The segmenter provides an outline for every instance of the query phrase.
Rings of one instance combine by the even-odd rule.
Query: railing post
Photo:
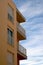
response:
[[[18,50],[25,55],[26,55],[26,49],[22,46],[19,44],[18,46]]]

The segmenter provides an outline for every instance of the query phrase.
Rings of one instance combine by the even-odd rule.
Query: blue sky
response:
[[[20,41],[20,44],[24,46],[27,50],[27,60],[20,61],[20,65],[43,65],[43,0],[15,0],[13,1],[17,4],[16,5],[20,11],[24,16],[26,18],[26,22],[22,24],[21,24],[24,28],[26,31],[26,35],[27,39],[23,41]]]

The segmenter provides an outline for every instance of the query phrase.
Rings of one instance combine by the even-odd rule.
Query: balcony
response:
[[[17,39],[22,40],[26,39],[25,31],[21,25],[17,22]]]
[[[25,18],[17,8],[16,8],[17,20],[19,23],[25,22]]]
[[[23,46],[19,45],[18,45],[17,49],[18,47],[18,56],[19,60],[27,59],[26,50]]]

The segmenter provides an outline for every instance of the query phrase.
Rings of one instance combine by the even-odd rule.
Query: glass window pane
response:
[[[8,30],[8,41],[12,46],[13,44],[13,33],[9,28]]]
[[[13,9],[8,3],[8,19],[13,22],[14,18],[14,14]]]
[[[12,17],[13,15],[13,10],[9,4],[8,6],[8,12]]]
[[[8,65],[13,65],[14,63],[14,55],[12,53],[8,52],[7,55],[7,59]]]

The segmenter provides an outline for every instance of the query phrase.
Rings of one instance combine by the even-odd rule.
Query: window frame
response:
[[[10,4],[8,2],[8,18],[13,24],[14,20],[14,10]],[[13,14],[9,13],[9,7],[10,9],[12,13]]]
[[[7,61],[8,65],[10,65],[8,64],[14,65],[14,53],[7,51]],[[8,57],[8,55],[9,55],[9,56]]]
[[[8,44],[11,44],[9,45],[14,46],[14,40],[13,31],[9,28],[7,28],[8,40]]]

